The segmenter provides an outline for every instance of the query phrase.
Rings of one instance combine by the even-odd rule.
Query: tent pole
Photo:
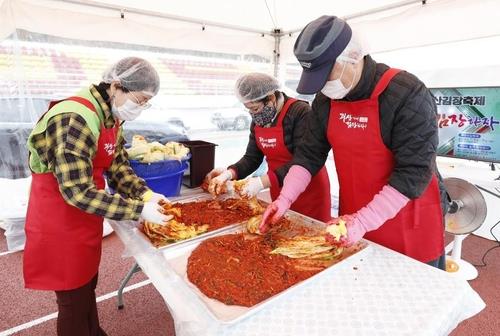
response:
[[[256,33],[262,35],[270,35],[269,31],[263,31],[242,26],[232,25],[217,22],[197,20],[192,18],[179,16],[163,13],[129,7],[119,6],[98,2],[100,1],[84,0],[52,0],[65,3],[69,3],[77,5],[97,8],[109,10],[118,12],[123,19],[126,18],[126,14],[129,13],[177,21],[201,25],[202,27],[209,26],[233,30],[251,33]]]
[[[273,59],[273,69],[274,77],[278,78],[279,74],[280,56],[280,48],[281,38],[282,34],[280,29],[274,29],[272,35],[274,38],[275,44],[274,42],[274,47],[273,54],[274,52]]]

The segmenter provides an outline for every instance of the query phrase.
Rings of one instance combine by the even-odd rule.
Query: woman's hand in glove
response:
[[[216,196],[222,194],[226,191],[226,182],[232,180],[234,177],[233,170],[231,169],[226,169],[219,173],[217,176],[213,177],[209,180],[208,187],[208,192]],[[208,177],[213,171],[209,173],[208,172],[207,179]]]
[[[165,225],[169,220],[174,217],[171,215],[167,215],[163,214],[163,208],[157,203],[149,201],[151,202],[145,202],[143,209],[141,213],[141,218],[148,222],[161,225]]]
[[[325,238],[330,244],[341,247],[346,247],[350,246],[361,239],[365,232],[364,230],[360,230],[359,224],[355,223],[355,215],[344,215],[337,218],[333,218],[331,221],[327,222],[326,234]]]
[[[241,197],[246,198],[251,198],[256,196],[260,191],[266,187],[263,182],[262,178],[260,177],[253,177],[248,179],[242,188],[240,194]]]
[[[259,232],[264,233],[269,229],[271,225],[276,223],[282,218],[284,214],[290,207],[292,203],[290,200],[282,195],[281,195],[267,207],[263,215],[262,220],[259,226]]]
[[[226,170],[227,169],[223,168],[219,167],[220,168],[215,168],[210,171],[205,177],[205,180],[209,183],[210,183],[212,179],[218,176]]]
[[[350,215],[344,215],[327,223],[329,225],[326,230],[328,232],[326,237],[328,241],[335,245],[345,246],[349,246],[360,240],[366,232],[372,231],[377,229],[387,221],[395,217],[399,212],[411,200],[390,185],[385,185],[377,195],[364,207],[359,210],[355,213]],[[342,229],[342,225],[345,225],[345,229]]]

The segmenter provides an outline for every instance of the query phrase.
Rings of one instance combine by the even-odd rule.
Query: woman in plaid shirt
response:
[[[106,335],[99,325],[95,297],[95,290],[102,243],[103,217],[118,220],[137,220],[141,218],[156,223],[165,223],[169,218],[161,213],[158,201],[165,196],[151,192],[142,179],[138,178],[129,165],[120,126],[121,122],[136,119],[143,110],[151,106],[148,102],[159,90],[159,75],[148,61],[134,57],[122,59],[105,72],[101,83],[82,90],[75,95],[64,100],[50,103],[48,111],[38,121],[28,139],[29,163],[32,174],[32,183],[26,221],[26,243],[23,263],[25,286],[32,289],[55,291],[59,310],[57,325],[57,334],[75,336]],[[104,173],[108,178],[110,186],[118,192],[112,195],[105,191]]]

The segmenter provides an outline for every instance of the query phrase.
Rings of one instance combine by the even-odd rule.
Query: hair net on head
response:
[[[235,85],[235,93],[238,99],[243,103],[259,100],[274,92],[279,89],[279,84],[276,78],[266,74],[262,73],[250,73],[242,76],[238,79]]]
[[[134,57],[128,57],[122,59],[113,65],[103,73],[103,82],[110,84],[113,82],[119,82],[121,86],[122,86],[130,91],[141,92],[148,95],[153,96],[158,93],[160,85],[160,81],[158,73],[150,63],[142,58]]]
[[[353,34],[350,41],[346,47],[341,54],[337,57],[337,62],[345,62],[354,64],[360,61],[366,54],[367,56],[367,51],[364,47],[364,43],[362,43],[359,36],[353,32]]]

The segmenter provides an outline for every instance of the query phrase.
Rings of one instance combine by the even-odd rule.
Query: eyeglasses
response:
[[[148,102],[148,100],[143,100],[141,103],[139,100],[132,92],[132,91],[127,92],[130,93],[135,100],[137,104],[145,109],[147,109],[151,107],[152,106],[151,103]]]
[[[254,106],[250,107],[250,108],[245,106],[250,114],[259,114],[257,113],[261,112],[265,105],[265,103],[261,103],[261,104]]]
[[[261,112],[262,112],[263,109],[270,100],[269,96],[264,97],[264,98],[250,102],[250,103],[255,104],[257,104],[249,108],[245,103],[244,107],[245,106],[250,114],[257,114]]]

